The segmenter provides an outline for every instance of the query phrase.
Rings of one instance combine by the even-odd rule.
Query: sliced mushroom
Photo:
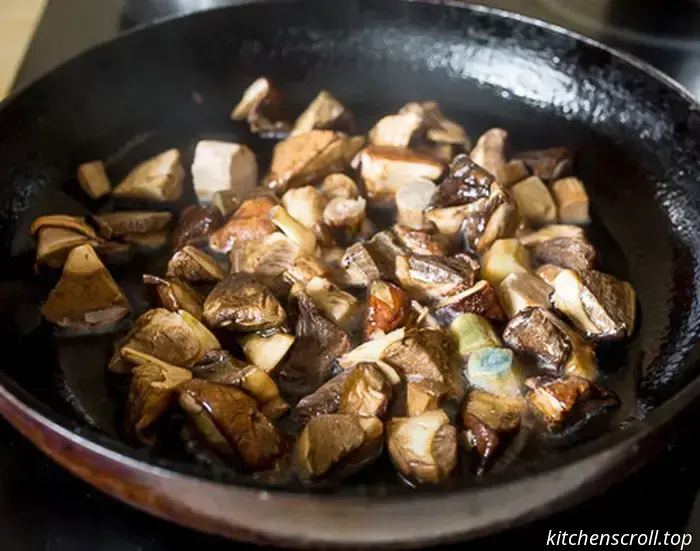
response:
[[[536,176],[532,176],[512,186],[510,191],[517,205],[519,211],[528,222],[535,226],[540,226],[557,222],[558,217],[556,204],[548,188],[540,178]]]
[[[209,246],[215,251],[222,253],[226,253],[230,252],[235,244],[254,241],[262,239],[274,233],[277,229],[274,223],[266,216],[238,217],[234,215],[225,225],[213,233],[209,239]]]
[[[494,174],[498,183],[506,189],[510,188],[512,185],[525,179],[531,175],[529,169],[524,161],[515,159],[507,162],[499,169]]]
[[[487,348],[498,347],[502,345],[500,338],[486,318],[472,313],[465,313],[454,320],[450,325],[450,331],[458,346],[458,352],[463,359],[468,358],[470,354],[478,350]]]
[[[485,201],[477,201],[473,203],[451,207],[437,208],[426,211],[425,216],[429,223],[433,224],[439,233],[451,241],[457,236],[467,216],[483,207]]]
[[[498,396],[518,396],[522,393],[523,375],[523,370],[512,350],[499,347],[479,348],[470,354],[465,374],[469,382],[473,387]]]
[[[541,278],[529,273],[512,273],[504,278],[500,283],[498,287],[498,296],[508,318],[512,318],[525,309],[530,307],[551,308],[551,299],[555,289],[547,283]]]
[[[79,245],[71,250],[64,265],[62,275],[41,309],[42,314],[49,322],[64,328],[80,331],[97,331],[112,327],[131,312],[130,304],[124,294],[100,260],[92,246],[88,245]]]
[[[355,243],[346,250],[341,261],[343,267],[347,273],[347,280],[353,286],[369,286],[372,282],[385,276],[392,277],[394,272],[384,267],[380,267],[372,257],[365,243]]]
[[[99,226],[100,232],[104,238],[109,239],[113,237],[122,237],[128,234],[145,234],[167,229],[172,222],[173,216],[171,212],[167,211],[124,211],[101,214],[93,216],[93,220]]]
[[[514,238],[508,239],[500,239],[494,242],[490,249],[482,256],[482,277],[492,285],[497,288],[504,279],[509,275],[513,273],[528,273],[531,268],[531,263],[529,253],[519,240]]]
[[[77,177],[79,184],[85,193],[92,199],[97,200],[111,192],[111,183],[106,173],[104,165],[101,161],[93,161],[80,165],[77,172]]]
[[[338,412],[342,414],[351,414],[366,417],[373,417],[384,418],[392,395],[392,386],[387,380],[380,368],[370,363],[364,363],[356,366],[350,371],[349,375],[341,389]]]
[[[345,174],[339,173],[329,175],[324,179],[320,188],[321,194],[329,201],[337,198],[348,199],[356,199],[359,195],[359,190],[354,180]]]
[[[511,238],[515,236],[521,220],[520,214],[515,202],[509,193],[497,183],[493,183],[490,189],[490,194],[488,198],[478,200],[470,204],[462,226],[462,232],[466,249],[478,255],[484,254],[497,240]]]
[[[203,318],[207,325],[213,328],[227,328],[244,333],[270,329],[282,326],[286,320],[286,314],[280,303],[266,287],[247,274],[240,273],[228,276],[217,284],[205,300],[203,311]]]
[[[380,146],[370,145],[360,152],[353,162],[359,170],[367,191],[367,197],[371,203],[388,204],[394,203],[396,193],[404,185],[419,180],[427,179],[433,181],[440,177],[444,169],[443,164],[430,156],[406,149],[388,146]]]
[[[143,444],[153,444],[157,438],[153,427],[161,417],[177,400],[177,390],[180,385],[192,379],[192,374],[189,370],[174,366],[150,364],[145,364],[133,369],[126,407],[126,424],[128,432]]]
[[[171,149],[139,164],[127,176],[112,192],[115,197],[127,199],[139,199],[157,202],[173,202],[178,200],[182,195],[184,189],[183,184],[185,173],[180,161],[180,152],[176,149]]]
[[[286,356],[295,341],[295,336],[286,333],[278,332],[269,336],[265,336],[256,334],[245,335],[239,339],[239,343],[245,355],[250,362],[259,367],[268,373],[273,372]]]
[[[286,112],[284,108],[282,95],[267,78],[261,77],[252,83],[245,91],[240,101],[232,111],[231,118],[235,120],[247,120],[252,133],[278,138],[287,136],[291,130],[291,124],[287,121]]]
[[[437,187],[431,180],[425,179],[420,179],[403,185],[398,190],[396,194],[396,201],[398,220],[400,224],[416,230],[428,229],[432,226],[426,218],[424,212],[428,207]]]
[[[281,201],[283,206],[290,215],[308,229],[315,232],[324,221],[324,210],[326,207],[327,201],[317,189],[311,186],[306,186],[288,190],[282,197]]]
[[[64,265],[67,258],[71,250],[80,245],[89,245],[99,250],[101,241],[87,237],[83,234],[72,230],[47,226],[39,229],[37,233],[37,247],[35,264],[35,268],[41,264],[45,264],[51,268],[59,268]]]
[[[301,481],[308,483],[324,478],[331,478],[336,481],[355,473],[360,469],[375,460],[381,452],[383,437],[383,425],[378,418],[339,414],[328,414],[315,417],[309,421],[298,438],[294,452],[295,469]]]
[[[406,323],[410,311],[407,297],[402,289],[392,283],[381,280],[374,280],[370,287],[367,312],[365,321],[364,332],[365,341],[390,333]]]
[[[408,148],[414,137],[418,135],[423,128],[424,119],[421,112],[403,110],[402,113],[386,116],[379,120],[369,133],[369,142],[374,145],[379,146],[392,146],[402,148]]]
[[[445,386],[438,382],[427,379],[410,381],[406,382],[405,403],[402,410],[400,403],[398,410],[400,416],[411,417],[420,416],[426,412],[440,409],[446,397],[446,393]]]
[[[305,111],[299,116],[295,123],[290,135],[292,136],[319,129],[329,129],[343,131],[352,131],[354,123],[352,115],[340,101],[327,91],[323,90],[316,97],[309,105]]]
[[[397,237],[403,247],[415,254],[420,255],[425,255],[446,256],[448,252],[448,247],[442,236],[411,228],[400,224],[395,224],[392,229],[393,234]]]
[[[482,474],[504,448],[509,438],[513,436],[520,426],[526,407],[526,401],[519,397],[497,396],[478,390],[471,392],[465,402],[461,413],[462,423],[465,429],[464,435],[470,451],[474,452],[479,458],[477,469],[477,474]]]
[[[218,213],[221,219],[227,219],[241,206],[240,195],[236,190],[230,189],[216,191],[213,195],[211,206],[213,210]]]
[[[175,278],[194,283],[205,282],[214,282],[223,280],[226,276],[225,270],[210,256],[193,246],[187,245],[175,253],[168,262],[166,277],[171,278]]]
[[[204,298],[200,293],[185,282],[178,279],[171,279],[167,280],[151,275],[145,274],[143,277],[143,282],[148,285],[154,285],[160,300],[163,307],[173,312],[177,312],[181,310],[185,310],[198,320],[202,318],[202,310]]]
[[[505,165],[506,161],[505,152],[509,135],[506,130],[499,128],[493,128],[488,130],[477,140],[476,144],[469,155],[472,161],[492,175],[496,175]]]
[[[445,411],[435,409],[418,416],[392,419],[387,426],[387,446],[393,464],[405,477],[420,484],[427,483],[441,483],[455,472],[457,465],[457,432],[455,427],[451,425]]]
[[[258,166],[254,153],[245,145],[229,142],[210,140],[203,140],[196,143],[191,171],[194,189],[197,197],[201,202],[210,203],[213,199],[215,193],[221,191],[234,190],[241,195],[247,194],[256,186],[258,179]]]
[[[294,263],[300,253],[300,248],[281,232],[275,232],[261,240],[247,241],[234,248],[231,253],[231,273],[247,273],[253,275],[261,283],[267,287],[275,294],[279,295],[288,292],[289,284],[283,279],[283,275]]]
[[[314,277],[306,286],[305,290],[314,303],[326,317],[338,325],[338,326],[347,330],[352,326],[354,320],[360,309],[360,304],[357,298],[352,295],[337,288],[332,282],[325,278],[321,277]]]
[[[277,144],[273,151],[273,156],[269,172],[265,179],[264,184],[278,194],[284,193],[287,189],[304,186],[331,173],[343,170],[347,164],[362,147],[365,141],[364,137],[360,136],[351,137],[344,134],[327,130],[313,130],[289,138]]]
[[[487,198],[490,194],[491,186],[495,181],[494,176],[477,164],[465,154],[460,154],[453,159],[448,169],[447,175],[436,189],[429,206],[430,210],[466,205],[482,198]]]
[[[255,400],[242,391],[229,386],[219,385],[201,380],[191,380],[179,386],[179,403],[202,436],[220,452],[239,457],[248,470],[262,470],[272,467],[275,461],[282,454],[282,445],[281,438],[277,430],[259,410]]]
[[[213,208],[197,205],[190,205],[181,212],[178,223],[173,233],[172,239],[173,247],[177,250],[189,245],[196,245],[205,244],[210,236],[222,225],[223,219],[219,211]]]
[[[508,324],[504,330],[503,337],[505,344],[516,352],[536,359],[540,368],[558,373],[563,367],[572,351],[572,346],[567,333],[561,327],[561,321],[553,314],[544,308],[536,307],[528,307],[519,312]]]
[[[522,152],[515,155],[515,159],[524,161],[531,173],[540,178],[546,182],[550,182],[568,175],[572,167],[572,161],[570,153],[568,149],[564,147],[557,147],[550,149]]]
[[[281,205],[277,205],[271,208],[267,217],[295,244],[299,247],[299,254],[316,254],[318,244],[316,236],[314,233],[294,218],[281,206]]]
[[[557,180],[552,185],[552,192],[558,207],[559,217],[562,222],[566,224],[588,224],[590,221],[590,202],[583,183],[579,178],[572,177]]]
[[[368,341],[339,357],[337,361],[338,365],[343,369],[347,369],[361,362],[370,362],[379,363],[385,352],[388,347],[404,338],[405,334],[404,328],[400,328],[391,332]]]
[[[81,217],[65,215],[46,215],[35,219],[30,228],[30,234],[35,235],[41,230],[48,228],[57,228],[71,231],[92,239],[99,239],[93,228]]]
[[[572,320],[576,327],[592,340],[617,340],[631,336],[634,328],[636,313],[636,295],[632,286],[627,282],[618,280],[613,276],[593,270],[583,270],[579,272],[567,269],[562,271],[556,278],[553,285],[555,290],[553,299],[555,307]]]
[[[543,243],[550,240],[562,238],[581,239],[585,239],[585,234],[582,228],[573,225],[563,224],[552,224],[538,230],[518,237],[522,244],[528,247]]]
[[[424,123],[426,128],[426,139],[439,145],[450,145],[464,149],[471,149],[471,142],[464,128],[452,120],[445,117],[442,113],[437,103],[433,101],[428,101],[420,104],[424,119]],[[400,110],[399,113],[415,109],[417,104],[413,103],[409,103]]]
[[[559,378],[547,375],[526,380],[528,389],[527,396],[528,401],[535,411],[539,413],[551,429],[557,430],[611,410],[619,405],[619,399],[611,392],[596,385],[590,381],[576,377],[567,377]]]
[[[478,274],[478,263],[466,256],[446,257],[415,255],[396,257],[396,275],[402,287],[410,297],[423,301],[441,300],[445,297],[467,289],[474,285]]]
[[[554,281],[558,275],[562,272],[564,268],[550,264],[546,264],[541,266],[535,271],[535,275],[540,278],[553,288]]]
[[[365,220],[367,204],[365,198],[359,197],[355,199],[335,198],[328,202],[323,212],[323,220],[328,227],[333,228],[345,229],[345,238],[350,239],[356,236],[360,231]]]
[[[291,266],[284,272],[283,277],[284,281],[290,286],[299,283],[305,286],[315,277],[321,277],[333,280],[335,270],[320,259],[314,256],[308,255],[299,255]]]
[[[575,270],[585,270],[594,268],[597,261],[597,253],[595,249],[586,239],[576,238],[555,238],[538,243],[530,247],[533,256],[538,262],[555,265],[564,268],[569,268]]]
[[[441,324],[448,326],[464,313],[473,313],[495,322],[505,321],[505,315],[495,290],[486,280],[481,280],[466,290],[450,295],[435,305],[432,313]]]

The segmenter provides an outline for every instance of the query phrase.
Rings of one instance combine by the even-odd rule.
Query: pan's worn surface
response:
[[[259,3],[197,14],[138,30],[80,56],[8,100],[0,110],[0,341],[2,345],[0,412],[51,457],[104,491],[155,514],[206,531],[238,538],[300,546],[413,546],[475,536],[526,521],[582,499],[624,475],[653,452],[676,415],[700,392],[697,368],[700,331],[700,118],[692,98],[656,71],[591,42],[537,22],[484,8],[387,0],[355,0],[344,2],[293,2]],[[263,145],[227,116],[247,85],[260,74],[270,77],[300,109],[322,89],[330,90],[353,111],[366,130],[378,117],[412,100],[433,99],[475,137],[492,125],[509,129],[516,150],[565,145],[575,152],[578,172],[589,190],[595,219],[593,240],[601,249],[604,270],[631,282],[638,294],[640,318],[634,340],[600,359],[611,381],[626,392],[623,422],[616,432],[483,483],[458,483],[448,489],[410,490],[395,484],[344,487],[331,496],[266,488],[172,459],[157,458],[119,442],[116,429],[117,412],[105,366],[111,337],[86,342],[56,338],[38,315],[44,288],[32,284],[33,245],[27,231],[32,220],[43,213],[87,214],[110,206],[85,199],[75,181],[75,168],[83,162],[103,158],[115,183],[140,160],[171,147],[181,147],[187,167],[195,141],[208,137],[244,141],[259,151]],[[126,290],[137,312],[145,306],[138,291]]]

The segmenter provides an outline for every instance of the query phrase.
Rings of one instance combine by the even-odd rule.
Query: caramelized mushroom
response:
[[[114,237],[123,237],[130,234],[146,234],[167,229],[170,225],[173,219],[172,213],[167,211],[123,211],[102,214],[93,216],[93,219],[99,227],[101,235],[108,240]]]
[[[248,194],[256,185],[258,178],[258,168],[256,159],[254,154],[247,146],[235,143],[210,140],[202,140],[195,145],[194,157],[191,170],[195,194],[200,201],[210,203],[213,199],[215,193],[220,191],[233,190],[242,195]]]
[[[473,313],[496,322],[505,321],[505,315],[495,290],[487,281],[481,280],[471,287],[463,291],[450,295],[435,305],[433,314],[443,325],[448,325],[464,313]]]
[[[597,253],[595,249],[586,239],[578,238],[554,238],[532,245],[530,249],[534,258],[541,263],[550,264],[564,268],[569,268],[575,270],[582,270],[593,269],[597,260]]]
[[[496,175],[505,165],[506,161],[505,156],[505,152],[508,139],[508,132],[500,128],[493,128],[486,131],[477,141],[475,146],[472,150],[469,155],[472,161],[477,165],[481,167],[492,175]]]
[[[325,129],[329,129],[343,131],[351,131],[353,128],[353,119],[351,114],[339,100],[333,96],[330,92],[323,90],[316,97],[302,114],[298,117],[289,136],[293,136],[314,130]]]
[[[531,173],[545,181],[549,182],[566,176],[572,168],[572,160],[568,149],[564,147],[557,147],[549,149],[523,152],[516,155],[515,159],[524,161]]]
[[[432,234],[424,231],[413,229],[401,224],[395,224],[392,229],[393,233],[404,247],[411,252],[418,255],[425,255],[446,256],[448,252],[448,247],[444,240],[441,236]]]
[[[175,253],[168,262],[166,277],[171,278],[177,278],[186,281],[195,283],[204,282],[214,282],[223,280],[226,276],[225,272],[213,258],[195,247],[187,245]]]
[[[510,188],[512,185],[525,179],[530,176],[530,172],[525,162],[524,161],[515,159],[507,162],[494,173],[497,182],[506,189]]]
[[[416,255],[396,257],[396,276],[408,295],[418,300],[440,300],[447,296],[468,289],[474,285],[478,274],[478,263],[466,255],[448,258],[443,257]]]
[[[496,182],[491,185],[489,197],[477,200],[469,205],[462,227],[462,232],[467,249],[479,255],[484,254],[497,240],[514,237],[521,221],[517,206],[510,194]]]
[[[177,250],[189,245],[198,245],[206,243],[210,235],[218,229],[222,224],[223,220],[218,210],[211,208],[198,205],[190,205],[181,212],[178,223],[173,233],[172,239],[173,247]]]
[[[389,333],[402,326],[406,321],[409,314],[408,299],[402,289],[392,283],[380,280],[376,280],[371,283],[369,295],[367,313],[365,321],[364,336],[366,341]]]
[[[269,79],[262,77],[252,83],[245,91],[240,101],[232,111],[231,118],[235,120],[248,120],[251,132],[265,136],[276,137],[286,137],[291,130],[291,125],[286,119],[286,111],[283,106],[282,94],[273,86]]]
[[[391,146],[401,148],[408,148],[414,137],[422,130],[424,120],[422,114],[412,111],[408,111],[404,110],[402,113],[386,116],[379,120],[369,133],[369,139],[370,143],[376,146]]]
[[[35,265],[36,270],[40,264],[44,264],[51,268],[58,268],[64,265],[67,258],[72,249],[80,245],[88,245],[98,250],[102,242],[100,240],[90,238],[83,234],[69,229],[47,226],[39,229],[37,233],[37,247]]]
[[[590,202],[583,183],[580,179],[572,177],[558,180],[552,184],[552,191],[558,208],[560,221],[567,224],[586,224],[590,222],[589,205]]]
[[[553,314],[544,308],[536,307],[528,307],[519,312],[507,325],[503,334],[503,339],[506,345],[518,353],[532,357],[537,360],[540,368],[557,372],[562,369],[572,351],[572,345],[568,337],[567,332],[562,329],[560,320]]]
[[[508,318],[512,318],[525,309],[529,307],[551,308],[551,298],[554,292],[554,288],[547,283],[541,278],[529,273],[512,273],[501,281],[498,287],[498,296]]]
[[[438,382],[427,379],[422,380],[408,381],[406,384],[406,391],[404,412],[400,414],[406,417],[412,417],[419,416],[428,411],[436,410],[440,408],[444,401],[446,394],[444,385]]]
[[[213,211],[218,213],[222,219],[227,219],[240,207],[241,203],[240,198],[239,200],[240,194],[235,190],[229,189],[215,191],[211,203]]]
[[[257,216],[241,217],[234,215],[225,225],[213,233],[209,239],[209,246],[215,251],[222,253],[230,252],[236,243],[249,242],[262,239],[274,233],[277,229],[274,223],[266,216]]]
[[[287,292],[289,286],[282,276],[288,269],[292,267],[295,261],[300,254],[300,248],[282,233],[276,231],[261,240],[247,241],[234,248],[231,253],[231,273],[247,273],[253,275],[258,281],[266,286],[277,295]]]
[[[283,278],[286,283],[291,286],[297,283],[299,283],[305,286],[315,277],[323,277],[330,280],[335,275],[333,269],[320,259],[309,255],[299,255],[294,261],[293,265],[288,268],[283,274]]]
[[[157,202],[173,202],[178,200],[182,195],[184,189],[183,184],[185,173],[180,161],[180,152],[176,149],[171,149],[143,162],[133,169],[127,176],[112,192],[115,197],[127,199],[139,199]]]
[[[491,186],[495,181],[494,176],[476,163],[465,154],[460,154],[453,159],[448,169],[448,174],[436,189],[429,206],[429,210],[465,205],[482,198],[487,198],[490,194]]]
[[[85,237],[97,240],[99,239],[93,228],[81,217],[65,215],[46,215],[35,219],[30,228],[30,234],[35,235],[41,230],[49,228],[54,228],[68,230]]]
[[[551,264],[546,264],[541,266],[535,271],[535,275],[547,283],[553,290],[553,286],[555,278],[565,269]]]
[[[245,355],[250,362],[259,367],[268,373],[272,372],[280,364],[287,354],[295,341],[295,336],[286,333],[278,332],[268,336],[253,334],[245,335],[239,339],[239,343]]]
[[[471,148],[471,142],[464,128],[452,120],[445,117],[442,113],[437,103],[433,101],[426,101],[419,105],[422,112],[426,129],[426,136],[427,140],[438,145],[449,145],[463,150]],[[414,103],[409,103],[402,108],[399,112],[400,113],[410,110],[415,110],[418,104]]]
[[[340,290],[331,282],[327,279],[322,277],[314,277],[306,286],[305,291],[314,303],[327,318],[335,323],[342,328],[348,329],[351,325],[360,308],[360,303],[354,296],[346,292]]]
[[[91,199],[97,200],[111,192],[111,183],[106,173],[104,165],[101,161],[93,161],[79,165],[77,173],[77,178],[80,186]]]
[[[143,277],[143,282],[148,285],[154,285],[160,300],[163,307],[173,312],[177,312],[181,310],[185,310],[198,320],[202,318],[202,310],[204,298],[200,293],[185,282],[178,279],[174,279],[166,280],[146,273]]]

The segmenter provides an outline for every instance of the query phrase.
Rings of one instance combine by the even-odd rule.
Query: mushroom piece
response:
[[[420,301],[440,300],[447,296],[466,290],[475,284],[478,273],[478,263],[466,255],[458,255],[454,257],[444,257],[417,255],[403,255],[396,258],[396,275],[402,287],[410,297]]]
[[[481,475],[497,456],[505,448],[508,441],[519,428],[526,409],[526,402],[520,397],[497,396],[478,390],[473,390],[468,396],[462,408],[461,417],[464,428],[464,440],[467,444],[468,450],[478,455],[477,474]]]
[[[39,217],[34,220],[30,228],[30,234],[35,235],[42,230],[49,228],[54,228],[68,230],[91,239],[100,240],[94,229],[86,222],[84,218],[75,216],[63,215],[58,215],[48,215]]]
[[[410,228],[418,230],[429,229],[431,225],[425,216],[424,212],[428,207],[437,187],[435,183],[427,179],[421,179],[402,185],[398,190],[395,197],[397,209],[397,214],[399,223]]]
[[[177,250],[189,245],[199,245],[207,243],[209,236],[213,234],[223,223],[223,219],[219,211],[213,208],[197,205],[190,205],[181,212],[177,226],[173,232],[172,239],[173,247]]]
[[[156,439],[156,433],[153,427],[161,417],[177,400],[177,388],[183,383],[192,379],[192,374],[189,370],[178,367],[161,364],[144,364],[133,369],[132,376],[126,406],[126,429],[135,439],[143,444],[149,445],[154,443]]]
[[[367,191],[367,197],[371,203],[386,204],[393,204],[395,200],[395,195],[402,186],[420,180],[427,179],[433,181],[440,177],[444,169],[444,165],[431,156],[418,153],[409,149],[387,146],[370,145],[361,151],[353,161],[353,165],[359,170]]]
[[[285,393],[297,397],[304,396],[314,391],[331,377],[334,360],[350,350],[351,344],[348,334],[324,316],[308,294],[300,290],[294,298],[298,312],[295,331],[296,341],[287,359],[280,365],[277,375],[278,382]]]
[[[359,190],[354,180],[345,174],[338,173],[328,175],[323,181],[319,191],[328,202],[337,198],[346,199],[356,199],[359,195]]]
[[[416,230],[401,224],[397,224],[392,227],[392,231],[403,247],[414,254],[421,255],[447,256],[448,252],[448,247],[441,235],[435,235],[426,231]]]
[[[294,263],[300,253],[300,248],[282,233],[275,232],[260,240],[246,241],[233,248],[230,256],[232,273],[247,273],[253,275],[260,282],[277,295],[287,292],[289,286],[282,276]]]
[[[434,410],[418,416],[391,419],[387,427],[387,446],[393,464],[405,477],[420,484],[442,482],[453,474],[457,466],[457,432],[455,427],[450,424],[448,416],[441,410]]]
[[[476,163],[467,154],[460,154],[455,157],[448,168],[448,173],[437,188],[430,201],[429,210],[465,205],[482,198],[487,198],[491,192],[491,187],[495,180],[494,176]]]
[[[179,250],[170,258],[167,268],[166,277],[180,279],[188,282],[197,283],[215,282],[223,280],[226,276],[226,273],[216,261],[216,260],[202,251],[190,245],[187,245]]]
[[[540,226],[557,222],[558,217],[556,204],[548,188],[540,178],[536,176],[532,176],[512,186],[510,191],[517,205],[518,210],[529,223],[535,226]]]
[[[352,115],[338,99],[333,96],[329,91],[322,90],[309,105],[303,113],[298,117],[289,136],[293,136],[314,130],[325,129],[329,129],[343,131],[352,131],[354,123]]]
[[[453,241],[458,234],[463,225],[464,221],[471,212],[478,212],[478,209],[483,207],[484,202],[476,202],[469,204],[461,205],[450,207],[430,209],[425,212],[425,216],[429,223],[435,227],[441,236],[445,237],[449,241]]]
[[[503,279],[500,283],[497,289],[498,296],[508,318],[512,318],[525,309],[530,307],[551,308],[551,299],[555,289],[541,278],[529,273],[512,273]]]
[[[113,191],[113,196],[126,199],[138,199],[157,202],[173,202],[178,200],[182,195],[184,188],[183,184],[185,172],[181,164],[179,150],[171,149],[139,164],[127,176]]]
[[[355,199],[335,198],[329,201],[323,212],[323,220],[328,227],[344,229],[346,239],[350,239],[356,236],[360,231],[365,220],[366,214],[366,199],[359,197]]]
[[[529,254],[527,250],[518,239],[513,238],[496,240],[491,247],[482,257],[482,277],[489,282],[492,286],[497,287],[509,275],[513,273],[529,273],[531,268],[531,263]]]
[[[256,334],[250,334],[239,338],[239,343],[245,355],[251,363],[259,367],[268,373],[273,372],[277,366],[281,363],[288,353],[295,341],[295,336],[286,333],[278,332],[269,336],[265,336]]]
[[[461,228],[466,248],[478,255],[484,254],[497,240],[514,237],[521,221],[517,205],[509,193],[496,182],[491,185],[489,198],[481,198],[470,204]]]
[[[131,308],[127,299],[104,265],[91,245],[84,244],[73,248],[68,255],[64,265],[62,275],[41,309],[42,315],[51,323],[67,329],[93,332],[111,328],[131,312]]]
[[[285,137],[291,130],[291,124],[286,121],[286,113],[284,108],[282,95],[267,78],[261,77],[252,83],[245,91],[240,101],[232,111],[231,116],[232,120],[248,120],[251,132],[264,136],[275,137]]]
[[[444,384],[426,379],[407,382],[405,386],[405,404],[399,404],[398,412],[400,416],[411,417],[419,416],[428,411],[440,409],[446,397]]]
[[[295,470],[300,480],[305,483],[314,483],[322,479],[338,481],[355,473],[373,461],[380,455],[383,445],[384,430],[381,421],[374,417],[363,417],[355,415],[335,414],[326,414],[312,418],[305,427],[298,439],[294,450]]]
[[[318,244],[317,239],[314,233],[294,218],[280,205],[276,205],[270,209],[268,216],[271,221],[295,244],[299,247],[299,254],[316,254]]]
[[[573,177],[556,180],[552,185],[552,192],[558,208],[559,218],[564,224],[586,224],[590,223],[589,204],[590,202],[583,183],[580,179]]]
[[[209,239],[209,244],[210,248],[219,253],[226,253],[230,252],[235,244],[240,243],[249,242],[262,239],[274,233],[277,229],[274,223],[266,216],[259,216],[241,217],[234,215],[223,227],[212,233]]]
[[[126,243],[150,250],[156,250],[166,246],[168,242],[168,233],[166,229],[162,231],[158,231],[140,234],[138,233],[124,235],[121,239]]]
[[[578,238],[555,238],[532,245],[530,248],[532,255],[538,262],[576,270],[582,270],[593,269],[597,260],[597,253],[595,249],[586,239]]]
[[[36,270],[40,264],[44,264],[51,268],[59,268],[64,265],[67,258],[71,250],[80,245],[89,245],[98,250],[102,242],[97,239],[93,239],[75,231],[58,227],[47,226],[39,229],[37,233],[37,247],[35,265]]]
[[[348,163],[363,146],[366,139],[362,136],[348,136],[344,134],[328,130],[311,130],[311,131],[291,137],[275,145],[270,170],[263,184],[280,195],[290,188],[300,187],[321,179],[331,173],[343,170]]]
[[[579,422],[584,422],[593,417],[610,411],[619,405],[619,398],[610,391],[601,388],[586,379],[575,377],[566,377],[560,378],[546,375],[526,380],[526,384],[529,390],[526,396],[529,403],[534,410],[538,412],[551,430],[559,430]]]
[[[585,234],[583,229],[577,226],[565,224],[552,224],[544,227],[534,232],[519,236],[519,239],[523,245],[530,247],[554,239],[562,238],[585,239]]]
[[[379,120],[369,133],[369,141],[372,145],[381,146],[391,146],[401,148],[407,148],[411,145],[412,141],[423,129],[424,118],[420,112],[404,110],[403,112],[393,115],[386,116]]]
[[[248,274],[238,273],[227,277],[217,284],[205,300],[203,310],[203,318],[209,327],[216,328],[225,328],[244,333],[272,329],[282,326],[287,319],[286,314],[280,303],[270,291]]]
[[[495,322],[503,322],[506,318],[495,289],[486,280],[481,280],[468,289],[448,296],[436,304],[432,312],[436,319],[443,325],[449,325],[464,313],[473,313]]]
[[[171,212],[167,211],[121,211],[96,215],[92,217],[98,226],[101,234],[104,238],[109,239],[116,237],[123,237],[130,234],[147,234],[167,229],[172,222],[173,216]]]
[[[505,152],[509,136],[506,130],[499,128],[493,128],[488,130],[477,140],[476,144],[469,155],[473,162],[491,174],[496,175],[506,164]]]
[[[554,281],[559,274],[565,269],[551,264],[546,264],[541,266],[535,271],[535,275],[544,281],[553,288]]]
[[[281,202],[288,214],[303,225],[308,229],[315,232],[324,221],[324,210],[326,207],[327,201],[317,189],[311,186],[306,186],[288,190],[282,197]]]
[[[478,350],[488,348],[498,347],[502,346],[501,340],[487,319],[474,313],[465,313],[454,320],[450,325],[450,332],[457,343],[459,355],[464,359],[468,358],[470,354]]]
[[[331,280],[335,274],[335,270],[320,259],[314,256],[308,255],[298,255],[293,264],[283,273],[283,278],[286,283],[291,286],[297,283],[301,284],[305,287],[314,277],[322,277]]]
[[[111,183],[106,173],[104,164],[98,160],[82,164],[78,167],[77,176],[78,182],[80,186],[87,195],[94,200],[100,199],[111,192]]]
[[[394,343],[403,339],[405,334],[404,328],[400,328],[384,335],[378,336],[362,344],[338,358],[337,363],[342,369],[347,369],[361,362],[373,362],[379,365],[386,349]]]
[[[155,286],[158,296],[163,307],[173,312],[184,310],[200,321],[202,314],[202,310],[204,298],[200,293],[185,282],[178,279],[164,279],[148,274],[144,274],[143,281],[146,285],[151,285]]]
[[[555,308],[570,318],[576,327],[592,340],[617,340],[631,336],[635,325],[636,309],[636,295],[634,289],[628,282],[619,280],[612,276],[595,270],[583,270],[578,272],[568,269],[562,271],[556,278],[553,285],[555,290],[553,300]]]
[[[512,185],[525,179],[531,175],[529,169],[524,161],[515,159],[507,162],[494,173],[497,182],[506,189],[510,188]]]
[[[492,347],[488,348],[481,348],[471,353],[465,371],[466,378],[473,387],[498,396],[518,396],[522,393],[523,370],[512,350],[499,347]]]
[[[242,195],[249,193],[256,185],[258,180],[258,166],[254,153],[245,145],[229,142],[209,140],[203,140],[196,143],[191,171],[195,193],[200,202],[211,203],[215,193],[219,191],[233,190]]]
[[[424,117],[424,124],[426,128],[426,137],[428,141],[433,142],[437,145],[448,145],[464,149],[471,149],[471,142],[464,128],[455,122],[445,117],[442,113],[437,103],[433,101],[426,101],[419,105]],[[398,113],[402,113],[408,110],[414,110],[418,104],[413,103],[409,103],[402,108]]]
[[[369,340],[390,333],[405,324],[409,315],[408,298],[401,288],[389,282],[381,280],[374,280],[370,287],[367,311],[364,328],[364,339]]]
[[[572,170],[572,161],[570,153],[568,149],[564,147],[557,147],[543,150],[531,151],[518,153],[514,158],[517,160],[521,160],[525,163],[532,174],[540,178],[546,182],[550,182],[565,176]]]
[[[240,459],[246,468],[253,471],[268,469],[282,453],[282,445],[281,438],[277,430],[259,410],[255,400],[242,391],[229,386],[219,385],[201,380],[191,380],[179,386],[179,404],[202,436],[218,451],[228,456],[234,456]]]
[[[350,294],[340,290],[331,282],[327,279],[322,277],[314,277],[306,286],[305,291],[319,309],[327,318],[335,323],[340,327],[346,329],[350,327],[360,308],[360,304],[357,298]]]
[[[351,286],[368,286],[374,281],[383,277],[392,278],[394,274],[391,267],[379,266],[377,262],[373,259],[369,251],[366,243],[355,243],[346,250],[341,261],[342,266],[346,271],[346,278]]]
[[[240,195],[236,190],[230,189],[215,191],[211,202],[212,210],[220,215],[221,219],[227,219],[241,206]]]

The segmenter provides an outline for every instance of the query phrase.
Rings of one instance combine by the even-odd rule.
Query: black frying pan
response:
[[[234,537],[294,545],[411,546],[470,537],[535,518],[599,491],[647,458],[675,418],[700,391],[697,369],[700,328],[700,154],[700,122],[695,101],[676,84],[644,64],[565,31],[507,13],[465,5],[379,0],[349,0],[342,2],[276,2],[233,7],[167,21],[131,33],[78,57],[7,100],[0,110],[0,225],[2,340],[0,412],[49,455],[102,490],[160,516],[203,530]],[[602,354],[608,380],[624,395],[618,430],[483,482],[457,482],[448,489],[412,489],[388,482],[343,487],[331,496],[270,488],[173,458],[156,457],[118,441],[117,408],[105,368],[111,338],[86,342],[58,340],[42,322],[37,309],[52,281],[32,275],[33,245],[28,236],[29,223],[41,213],[87,214],[113,205],[89,202],[78,190],[74,175],[80,162],[104,158],[115,182],[140,160],[173,146],[181,147],[187,164],[194,142],[205,137],[241,140],[262,151],[266,147],[227,116],[246,86],[262,73],[280,85],[295,107],[301,108],[322,88],[330,90],[350,107],[366,130],[377,118],[412,100],[434,99],[474,137],[492,125],[509,129],[515,150],[564,145],[576,152],[576,169],[590,191],[594,216],[593,239],[602,252],[603,270],[630,281],[638,293],[640,321],[633,341]],[[125,273],[116,273],[138,315],[147,306]],[[160,268],[146,259],[138,272]]]

